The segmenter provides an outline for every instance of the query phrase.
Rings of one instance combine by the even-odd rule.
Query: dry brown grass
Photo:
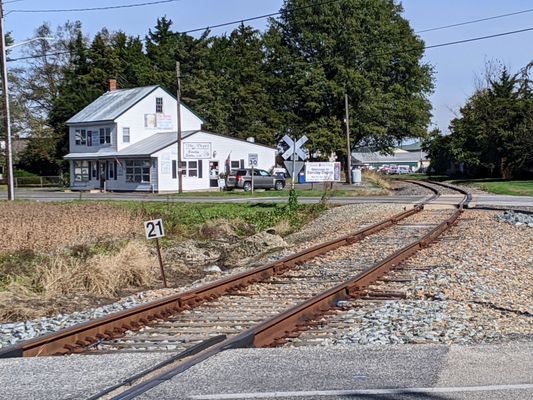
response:
[[[363,179],[366,181],[370,182],[376,186],[382,189],[390,190],[392,187],[390,180],[385,176],[381,174],[374,171],[370,171],[366,170],[368,171],[363,171]]]
[[[82,260],[72,257],[57,256],[50,258],[48,262],[40,264],[35,270],[35,286],[42,287],[45,297],[58,297],[73,294],[87,294],[97,297],[114,297],[124,290],[135,288],[149,287],[154,282],[154,273],[157,260],[151,257],[145,245],[140,242],[129,242],[115,255],[96,255],[87,260]]]
[[[125,294],[158,286],[159,272],[157,259],[152,255],[145,243],[138,241],[130,241],[114,254],[98,254],[86,259],[72,256],[64,253],[52,255],[41,260],[23,281],[14,280],[4,288],[5,292],[0,292],[0,321],[12,321],[50,314],[60,311],[69,311],[102,301],[106,302],[117,298]],[[79,303],[79,299],[85,299],[84,305]]]
[[[133,215],[129,210],[102,204],[75,203],[69,204],[24,203],[2,202],[0,206],[0,225],[2,229],[2,239],[0,243],[0,254],[24,250],[30,250],[38,252],[49,252],[62,247],[94,242],[100,238],[109,236],[118,237],[130,237],[142,232],[142,217]]]

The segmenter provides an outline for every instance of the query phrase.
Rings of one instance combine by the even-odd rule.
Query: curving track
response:
[[[34,356],[89,352],[95,353],[125,351],[166,351],[175,354],[164,364],[173,366],[165,376],[176,374],[219,352],[229,348],[275,346],[297,337],[324,314],[334,313],[339,300],[362,297],[387,298],[396,294],[372,291],[371,285],[421,248],[426,246],[456,221],[468,202],[468,196],[457,200],[454,209],[425,209],[421,205],[379,223],[338,239],[333,240],[244,273],[233,276],[193,290],[94,321],[76,326],[47,336],[20,343],[0,351],[0,357]],[[126,391],[117,398],[132,398],[154,386],[163,379],[158,367],[141,375],[153,374],[157,376]],[[411,182],[428,188],[437,194],[425,201],[434,200],[440,193],[434,183]],[[119,384],[95,397],[107,394],[123,385]]]

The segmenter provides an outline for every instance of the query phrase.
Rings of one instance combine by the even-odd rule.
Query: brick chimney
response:
[[[115,79],[109,79],[108,82],[108,89],[109,91],[113,91],[117,90],[117,80]]]

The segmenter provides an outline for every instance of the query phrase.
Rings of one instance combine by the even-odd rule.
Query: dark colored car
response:
[[[261,189],[270,190],[268,189],[282,190],[285,185],[285,178],[279,175],[272,175],[266,171],[261,169],[254,169],[253,172],[254,176],[253,177],[254,189]],[[226,186],[228,189],[239,188],[244,189],[244,191],[250,191],[252,188],[252,169],[232,169],[229,174],[226,181]]]

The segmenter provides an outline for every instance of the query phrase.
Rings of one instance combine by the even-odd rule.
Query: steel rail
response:
[[[301,331],[307,330],[310,322],[317,319],[336,306],[339,300],[355,299],[362,296],[366,288],[385,275],[420,250],[428,246],[455,223],[464,210],[463,205],[467,200],[466,196],[457,206],[457,210],[446,220],[433,229],[423,237],[395,252],[349,280],[329,289],[298,305],[237,335],[227,339],[184,361],[172,369],[136,385],[112,398],[114,400],[125,400],[132,399],[185,371],[195,365],[225,350],[231,349],[257,347],[268,347],[284,343],[286,337],[297,337]]]
[[[439,196],[438,191],[431,189],[435,192],[433,196],[418,204],[411,209],[345,236],[322,243],[251,270],[228,277],[186,292],[181,293],[138,306],[94,320],[83,323],[52,333],[18,343],[0,350],[0,358],[60,355],[84,352],[86,348],[96,345],[101,341],[121,338],[127,330],[135,331],[152,322],[178,313],[186,309],[193,308],[207,301],[213,300],[232,290],[242,288],[254,283],[265,280],[297,265],[342,246],[349,245],[361,240],[365,237],[387,228],[408,217],[421,211],[424,204]]]

